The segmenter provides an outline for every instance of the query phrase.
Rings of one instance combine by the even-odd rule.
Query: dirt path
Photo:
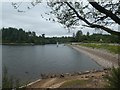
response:
[[[28,83],[27,89],[28,88],[44,88],[49,87],[54,84],[54,83],[56,80],[56,78],[51,78],[49,79],[43,79],[39,81],[29,85]]]
[[[41,87],[42,88],[51,87],[49,86],[53,85],[56,79],[57,78],[54,78],[50,80],[43,84]]]
[[[59,83],[58,83],[51,86],[48,88],[58,88],[64,83],[68,81],[64,81]]]
[[[65,79],[55,78],[51,78],[47,79],[44,79],[33,84],[28,85],[27,88],[57,88],[61,86],[65,81]]]

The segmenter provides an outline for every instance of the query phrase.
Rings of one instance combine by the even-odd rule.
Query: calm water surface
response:
[[[42,73],[46,74],[57,73],[68,73],[82,71],[94,69],[101,69],[102,67],[95,63],[92,59],[81,53],[71,48],[72,47],[65,46],[61,44],[57,47],[56,45],[49,45],[27,46],[11,46],[3,45],[2,48],[2,63],[7,67],[9,74],[15,77],[20,79],[21,80],[34,80],[40,78],[40,74]]]

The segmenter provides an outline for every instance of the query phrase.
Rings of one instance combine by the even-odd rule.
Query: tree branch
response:
[[[101,6],[96,2],[93,0],[92,1],[90,0],[87,1],[96,9],[100,12],[111,18],[111,19],[120,25],[120,18],[118,17],[110,11]]]
[[[79,19],[83,21],[87,24],[92,28],[97,28],[102,29],[107,32],[113,34],[120,36],[120,32],[115,31],[110,29],[110,28],[105,27],[101,25],[95,24],[90,23],[90,22],[81,16],[79,14],[75,9],[75,8],[72,7],[69,3],[70,2],[63,2],[65,3],[72,9]]]

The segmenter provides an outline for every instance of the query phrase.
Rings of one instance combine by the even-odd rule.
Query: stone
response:
[[[60,78],[64,77],[63,73],[62,75],[61,73]]]

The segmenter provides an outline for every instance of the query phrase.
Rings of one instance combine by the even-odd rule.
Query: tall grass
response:
[[[119,88],[115,90],[120,90],[120,67],[116,68],[113,67],[111,70],[110,74],[105,77],[105,79],[106,79],[108,83],[107,83],[106,87],[111,88]]]
[[[3,89],[7,89],[10,88],[8,89],[18,88],[20,85],[19,79],[17,79],[13,77],[8,75],[8,68],[7,70],[6,66],[3,67],[3,72],[2,83],[2,87]]]
[[[120,46],[119,45],[115,45],[102,43],[103,44],[90,43],[84,43],[80,44],[81,46],[90,47],[94,49],[94,48],[99,49],[103,49],[108,51],[112,53],[119,54],[120,54]]]

